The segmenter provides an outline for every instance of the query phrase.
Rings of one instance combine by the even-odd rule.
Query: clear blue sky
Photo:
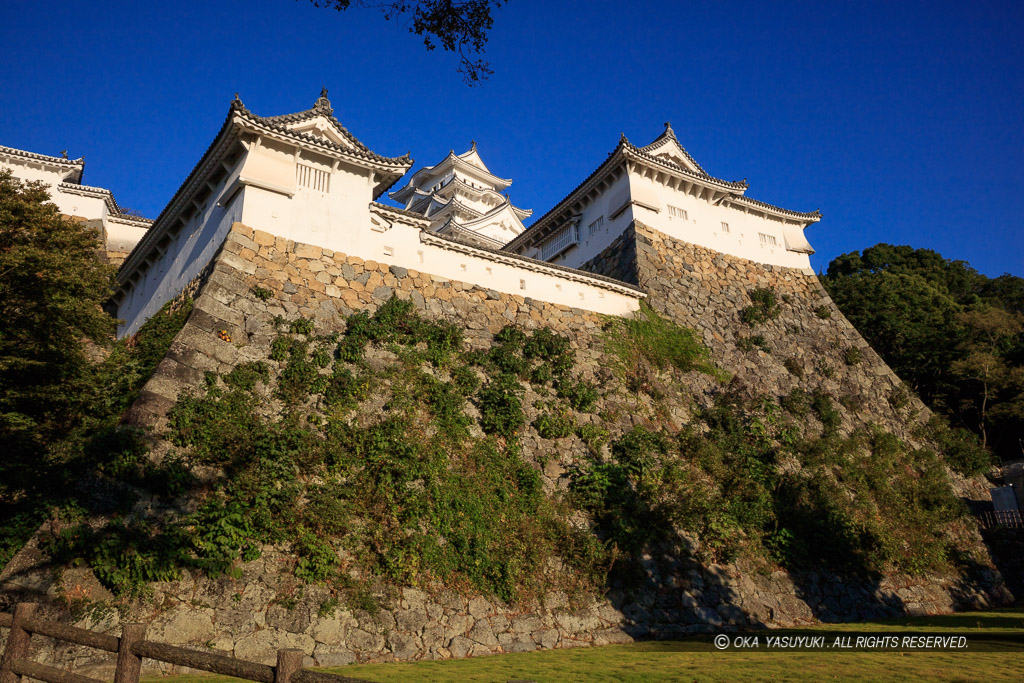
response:
[[[516,180],[509,191],[514,202],[541,215],[595,168],[616,145],[620,131],[640,145],[651,141],[669,119],[684,146],[713,176],[750,180],[750,196],[794,210],[822,209],[825,219],[808,230],[816,270],[838,255],[883,241],[936,249],[947,257],[965,259],[987,275],[1024,274],[1024,2],[834,2],[635,2],[514,0],[497,14],[487,53],[495,73],[487,83],[471,89],[460,80],[452,54],[425,51],[419,39],[373,10],[332,11],[314,8],[307,0],[227,0],[205,3],[82,2],[7,0],[0,5],[0,144],[46,153],[86,157],[85,183],[111,188],[120,203],[155,217],[216,135],[236,90],[251,111],[270,116],[309,108],[325,84],[339,119],[373,150],[389,156],[411,151],[419,166],[437,162],[451,147],[461,153],[473,138],[494,173]]]

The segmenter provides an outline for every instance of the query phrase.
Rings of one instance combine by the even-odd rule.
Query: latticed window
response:
[[[773,246],[777,246],[778,243],[776,237],[773,235],[763,233],[759,233],[760,241],[762,245]]]
[[[731,232],[730,231],[730,227],[728,223],[726,222],[721,222],[721,228],[722,232],[727,233]]]
[[[299,163],[297,166],[297,181],[299,186],[304,187],[323,192],[329,192],[330,175],[328,171],[319,169],[308,165]]]
[[[668,208],[670,216],[677,217],[685,220],[689,218],[686,210],[675,206],[669,205]]]
[[[588,229],[588,237],[598,233],[596,232],[604,226],[604,217],[602,216],[589,224]]]

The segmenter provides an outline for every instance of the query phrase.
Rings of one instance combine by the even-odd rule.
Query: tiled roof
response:
[[[665,129],[662,134],[648,145],[643,148],[644,152],[658,145],[663,140],[668,139],[674,141],[690,163],[702,174],[709,177],[709,175],[689,153],[682,145],[676,136],[671,126],[670,122],[665,122]]]
[[[152,219],[125,214],[114,198],[113,193],[109,189],[83,185],[75,183],[62,182],[57,186],[62,192],[102,198],[105,202],[110,213],[110,218],[149,224],[153,223]]]
[[[745,196],[731,197],[726,201],[742,205],[749,205],[794,217],[806,220],[817,221],[821,219],[822,215],[820,209],[810,212],[799,212],[786,209],[743,195]]]
[[[58,157],[40,154],[1,145],[0,146],[0,152],[35,160],[44,161],[50,163],[72,166],[83,166],[85,162],[84,157],[72,160],[65,157]]]
[[[409,166],[413,163],[408,152],[400,157],[386,157],[373,152],[348,131],[333,115],[331,108],[322,106],[321,100],[327,100],[323,92],[317,105],[306,111],[271,117],[261,117],[247,109],[237,95],[231,104],[232,110],[241,114],[253,121],[283,133],[311,143],[387,165]],[[289,129],[286,124],[306,121],[318,117],[323,117],[330,121],[353,147],[348,147],[323,138]]]
[[[642,148],[632,144],[622,135],[620,143],[624,148],[648,161],[664,165],[674,170],[694,177],[699,180],[712,182],[730,189],[742,191],[746,190],[750,185],[745,181],[728,181],[710,176],[701,168],[699,173],[691,170],[672,161],[646,151],[651,145]]]
[[[224,154],[228,148],[227,144],[233,137],[233,116],[239,115],[250,122],[311,144],[369,160],[375,163],[399,168],[393,170],[394,177],[392,183],[400,178],[412,163],[408,154],[397,158],[384,157],[369,150],[345,129],[334,117],[324,90],[312,109],[294,114],[275,117],[261,117],[248,110],[236,94],[230,105],[228,113],[222,126],[200,159],[180,186],[154,223],[160,223],[155,230],[149,230],[118,270],[118,281],[124,283],[131,272],[140,264],[167,227],[160,222],[165,216],[175,215],[176,210],[185,199],[190,186],[197,186],[203,171],[209,173],[208,161],[217,153]],[[326,116],[354,145],[353,149],[323,138],[289,130],[284,122],[307,120],[316,116]]]

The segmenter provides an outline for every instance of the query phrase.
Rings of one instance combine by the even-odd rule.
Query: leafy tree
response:
[[[87,355],[88,342],[107,344],[115,331],[115,321],[100,308],[110,295],[114,269],[96,258],[101,245],[97,232],[59,214],[45,188],[37,184],[22,185],[8,171],[0,172],[0,379],[0,440],[6,448],[0,464],[0,493],[22,480],[25,468],[32,468],[46,449],[46,445],[71,430],[85,411],[92,365]]]
[[[56,508],[73,515],[124,502],[111,480],[130,482],[164,475],[166,489],[175,488],[174,465],[157,469],[143,457],[146,450],[135,431],[117,427],[120,414],[130,405],[163,356],[191,310],[191,300],[169,303],[131,338],[112,343],[116,321],[100,308],[109,296],[115,270],[98,259],[101,243],[96,232],[59,214],[42,185],[20,183],[7,172],[0,172],[0,442],[5,449],[0,461],[0,568],[5,564]]]
[[[956,318],[962,307],[940,286],[920,274],[883,271],[875,272],[859,272],[844,276],[834,276],[830,267],[829,275],[825,280],[826,286],[837,305],[900,377],[905,381],[929,404],[950,392],[949,366],[956,356],[956,343],[962,336],[961,326]]]
[[[410,32],[422,37],[427,50],[434,50],[439,43],[445,51],[458,53],[460,60],[459,72],[468,84],[473,85],[487,78],[492,72],[488,63],[479,56],[483,53],[493,22],[493,13],[509,0],[311,0],[315,6],[343,11],[353,6],[379,9],[387,20],[402,19],[407,21]]]
[[[1020,457],[1024,431],[1024,279],[1007,274],[993,279],[985,277],[963,261],[946,259],[933,250],[878,244],[863,251],[844,254],[831,262],[822,280],[837,305],[886,361],[933,409],[975,432],[983,443],[1004,457]]]
[[[1024,330],[1023,316],[990,306],[961,313],[958,318],[967,332],[967,337],[960,347],[963,357],[953,362],[951,368],[953,375],[961,381],[962,409],[975,414],[977,427],[983,446],[988,445],[988,429],[994,408],[997,416],[1012,419],[1024,402],[1024,368],[1014,366],[1007,361],[1006,354],[1015,344]],[[1000,407],[996,404],[1000,399],[1008,404]]]

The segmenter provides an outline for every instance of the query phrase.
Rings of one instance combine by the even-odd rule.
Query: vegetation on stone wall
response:
[[[393,298],[372,314],[350,315],[343,333],[317,337],[308,321],[291,321],[273,342],[268,362],[242,364],[223,376],[209,375],[201,392],[183,395],[170,414],[170,438],[190,468],[215,468],[219,474],[203,493],[191,491],[192,506],[158,528],[116,520],[97,532],[84,525],[71,526],[49,546],[58,561],[85,561],[96,569],[99,578],[121,595],[141,596],[147,581],[176,575],[184,567],[214,575],[236,571],[238,561],[254,558],[262,545],[289,542],[296,556],[295,575],[303,580],[326,583],[351,600],[365,593],[365,580],[370,574],[398,584],[417,585],[436,581],[468,586],[510,601],[553,584],[565,586],[595,575],[598,541],[567,526],[565,505],[543,495],[538,469],[523,458],[516,434],[525,426],[521,401],[525,382],[552,395],[565,416],[592,408],[597,390],[572,373],[574,360],[568,340],[543,327],[528,334],[514,327],[503,328],[487,351],[464,351],[461,332],[450,324],[426,321],[412,311],[410,302]],[[578,571],[552,576],[547,561],[560,556]],[[478,420],[470,418],[470,406],[477,408]]]
[[[596,458],[576,471],[572,486],[574,501],[593,515],[600,535],[616,548],[616,569],[628,575],[638,571],[643,553],[675,555],[690,547],[703,562],[730,563],[742,555],[794,569],[823,569],[855,576],[875,576],[895,572],[913,573],[947,569],[958,560],[955,527],[967,511],[952,489],[940,458],[929,449],[914,449],[877,427],[841,437],[829,416],[835,415],[822,396],[784,401],[785,411],[769,399],[751,406],[732,392],[721,393],[713,406],[698,412],[698,419],[676,435],[637,427],[614,440],[609,459]],[[803,427],[800,419],[814,409],[824,428],[817,434]]]
[[[780,308],[776,292],[770,288],[755,288],[748,293],[752,303],[740,310],[740,319],[748,325],[753,326],[767,322],[779,316]]]
[[[878,353],[926,404],[949,420],[955,429],[968,429],[1004,460],[1024,457],[1024,279],[1008,275],[988,279],[963,261],[952,261],[931,250],[880,244],[863,251],[842,255],[831,262],[822,281],[834,301]]]
[[[47,546],[58,562],[85,562],[108,587],[123,596],[144,596],[147,581],[176,577],[183,568],[230,575],[269,544],[286,544],[294,554],[295,577],[326,585],[348,604],[367,607],[370,588],[384,584],[461,586],[512,602],[552,588],[594,591],[610,582],[637,586],[647,574],[645,558],[690,555],[704,562],[729,562],[741,557],[793,569],[823,568],[853,576],[948,569],[960,559],[954,550],[964,511],[935,452],[912,449],[878,428],[841,436],[839,410],[827,393],[795,390],[778,405],[773,400],[743,401],[729,388],[674,434],[661,427],[630,427],[599,410],[604,392],[577,374],[571,341],[543,327],[528,332],[510,325],[499,331],[489,347],[466,350],[460,329],[416,314],[411,303],[394,297],[374,312],[350,315],[342,332],[318,336],[309,320],[280,321],[266,361],[245,363],[220,376],[209,374],[201,390],[182,396],[170,414],[169,438],[178,450],[156,472],[132,434],[118,433],[120,456],[100,469],[164,498],[175,513],[155,524],[129,514],[127,505],[103,528],[71,523]],[[688,395],[685,374],[697,369],[718,375],[694,334],[645,309],[634,321],[610,320],[604,334],[605,357],[645,371],[678,402]],[[523,456],[522,437],[531,433],[541,440],[580,439],[588,454],[571,469],[567,494],[544,491],[538,463]],[[581,511],[590,527],[568,522]]]

